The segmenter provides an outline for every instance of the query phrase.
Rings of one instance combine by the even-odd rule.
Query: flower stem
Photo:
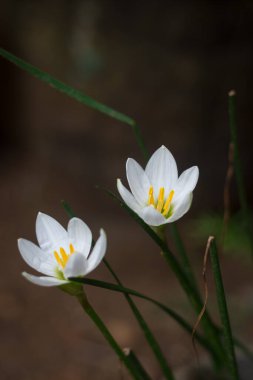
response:
[[[234,380],[239,380],[238,370],[235,356],[234,345],[229,317],[226,300],[221,271],[220,266],[216,244],[214,238],[213,238],[210,244],[210,252],[212,268],[214,276],[215,282],[217,299],[219,311],[223,329],[224,339],[224,346],[226,350],[227,354],[228,368],[230,369],[231,375]]]
[[[203,301],[198,293],[192,285],[175,256],[172,254],[167,245],[157,234],[154,230],[143,221],[138,215],[116,196],[112,193],[110,191],[109,194],[118,200],[121,205],[137,222],[148,234],[160,248],[162,252],[162,255],[175,274],[178,280],[186,294],[190,302],[198,315],[199,315],[203,305]],[[216,368],[218,369],[223,366],[225,354],[216,328],[209,315],[206,311],[201,321],[201,322],[207,338],[212,346],[215,353],[213,356],[214,363]]]
[[[83,278],[74,278],[70,281],[80,283],[87,285],[98,287],[109,290],[119,292],[126,294],[132,295],[150,302],[156,306],[163,311],[177,322],[184,330],[190,334],[192,333],[193,327],[183,318],[178,314],[168,307],[162,303],[133,289],[127,288],[120,285],[115,284],[93,279]],[[197,332],[196,331],[195,336],[196,340],[208,351],[212,354],[212,348],[208,340]],[[218,328],[218,332],[221,333],[219,329]]]
[[[131,295],[150,302],[156,306],[163,311],[172,318],[188,333],[192,334],[193,328],[186,320],[167,306],[160,302],[144,294],[132,289],[124,287],[124,286],[102,281],[93,279],[83,278],[74,278],[70,280],[75,283],[81,283],[86,285],[98,287],[100,288]],[[197,332],[195,332],[195,338],[199,343],[204,348],[209,352],[215,355],[215,352],[213,352],[213,349],[208,340]],[[240,341],[237,338],[233,337],[234,342],[237,347],[247,356],[253,361],[253,353]],[[221,337],[224,333],[220,327],[216,326],[217,332]]]
[[[175,245],[179,254],[181,258],[181,262],[183,266],[185,272],[189,280],[197,292],[198,288],[196,280],[189,260],[186,250],[181,237],[176,223],[175,222],[170,224],[170,228],[171,234],[175,243]]]
[[[154,354],[158,361],[163,372],[166,377],[166,379],[173,380],[173,375],[161,350],[156,340],[147,324],[134,302],[129,295],[130,294],[125,293],[125,297],[137,320]],[[109,271],[119,285],[123,286],[119,278],[114,271],[107,260],[103,258],[103,261]],[[75,214],[68,203],[64,201],[62,201],[63,206],[70,217],[74,217]]]
[[[140,380],[148,379],[143,376],[143,372],[141,375],[140,371],[134,363],[124,352],[120,347],[111,334],[107,328],[104,323],[90,304],[87,299],[86,295],[82,292],[77,295],[77,298],[82,307],[87,314],[92,320],[103,335],[109,344],[123,363],[128,370],[131,375],[133,379]]]
[[[146,371],[141,364],[139,360],[132,349],[128,348],[124,348],[123,351],[126,357],[132,362],[134,367],[136,367],[141,375],[143,380],[152,380],[148,373]]]
[[[170,252],[166,246],[162,251],[162,255],[171,268],[175,274],[185,292],[197,315],[201,312],[203,304],[202,300],[199,295],[192,286],[176,259]],[[212,321],[208,313],[206,311],[201,320],[201,323],[205,332],[206,336],[213,348],[213,350],[217,355],[213,355],[214,363],[217,368],[221,367],[224,359],[224,353],[222,347],[221,342],[217,333],[217,330]]]
[[[166,379],[170,380],[174,379],[173,373],[168,365],[165,357],[161,350],[159,345],[149,327],[136,305],[128,293],[125,293],[125,297],[143,332],[149,345],[155,356]],[[114,271],[106,259],[103,259],[104,262],[107,268],[120,286],[124,286],[123,285]]]
[[[242,167],[240,157],[238,139],[236,115],[236,92],[232,89],[228,94],[228,105],[229,121],[231,141],[233,145],[234,151],[234,161],[235,175],[237,184],[239,199],[244,220],[245,225],[245,229],[248,236],[251,248],[252,259],[253,257],[253,237],[250,218],[250,214],[247,199],[244,181]]]

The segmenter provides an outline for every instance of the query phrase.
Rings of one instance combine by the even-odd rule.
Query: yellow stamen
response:
[[[60,251],[62,258],[64,268],[68,260],[68,256],[64,249],[61,247],[60,246]]]
[[[58,251],[54,251],[54,256],[58,264],[63,267],[64,265],[63,261],[62,260],[59,256],[57,252]]]
[[[149,190],[149,192],[148,205],[154,205],[155,201],[154,203],[153,187],[152,185]]]
[[[73,254],[74,252],[74,248],[72,244],[69,245],[70,250],[70,254]]]
[[[69,247],[70,252],[69,254],[67,253],[66,252],[64,248],[60,247],[60,254],[56,251],[54,251],[54,256],[58,264],[64,269],[68,261],[70,256],[75,252],[74,248],[72,244],[70,244]]]
[[[167,198],[167,199],[164,206],[164,210],[162,214],[163,214],[165,217],[168,212],[170,207],[170,205],[174,195],[174,190],[171,190],[168,197]]]
[[[162,187],[161,189],[160,187],[158,198],[158,200],[156,208],[160,213],[163,207],[164,201],[164,187]]]

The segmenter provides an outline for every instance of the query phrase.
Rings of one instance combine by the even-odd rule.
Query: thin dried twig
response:
[[[195,342],[195,334],[203,316],[206,310],[206,308],[208,297],[208,289],[206,275],[207,265],[207,261],[211,243],[214,238],[215,237],[211,236],[208,239],[205,251],[203,262],[203,268],[202,273],[204,285],[204,303],[202,308],[199,314],[196,322],[193,328],[192,333],[192,343],[197,360],[197,361],[199,365],[199,360],[197,348]]]

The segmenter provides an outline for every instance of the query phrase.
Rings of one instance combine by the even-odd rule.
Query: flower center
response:
[[[72,244],[69,244],[69,253],[66,253],[65,249],[61,247],[60,248],[59,253],[56,251],[54,251],[54,256],[58,264],[64,269],[69,259],[69,258],[74,252],[75,251],[74,248]]]
[[[164,197],[164,191],[165,193],[164,187],[161,187],[159,191],[159,194],[157,200],[154,199],[154,190],[152,185],[149,190],[148,205],[153,205],[160,213],[166,217],[169,213],[170,212],[171,204],[174,194],[174,190],[171,190],[166,200]]]

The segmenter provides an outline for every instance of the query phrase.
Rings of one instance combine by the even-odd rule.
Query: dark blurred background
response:
[[[252,100],[251,91],[253,83],[252,25],[253,1],[148,1],[122,2],[110,0],[54,1],[0,0],[0,25],[1,46],[100,101],[134,118],[141,127],[148,149],[152,152],[164,143],[176,158],[180,172],[195,164],[200,167],[200,177],[191,211],[178,223],[200,281],[202,258],[207,235],[197,241],[192,238],[192,221],[205,213],[223,213],[223,189],[227,166],[229,135],[227,108],[227,92],[234,87],[237,92],[238,133],[249,202],[252,202],[253,184],[251,172],[252,160]],[[16,245],[16,239],[21,236],[35,241],[34,225],[37,211],[48,213],[66,225],[68,219],[60,204],[60,199],[66,199],[78,215],[90,225],[96,238],[101,225],[107,231],[109,243],[107,257],[125,284],[158,298],[185,315],[194,323],[195,318],[188,309],[188,304],[173,275],[163,263],[155,246],[117,204],[95,185],[115,190],[116,177],[125,178],[125,160],[130,156],[145,164],[129,127],[87,108],[28,75],[1,58],[0,63],[1,90],[0,95],[1,244],[2,256],[0,270],[0,379],[50,380],[59,377],[63,380],[128,378],[113,353],[73,299],[55,289],[38,288],[28,283],[19,275],[27,267],[20,257]],[[87,294],[123,347],[130,346],[137,352],[155,379],[160,379],[160,372],[123,298],[101,290],[87,288]],[[253,335],[251,322],[253,313],[251,270],[248,257],[241,253],[236,256],[226,255],[222,258],[234,330],[249,342]],[[153,328],[173,368],[177,371],[193,362],[194,355],[190,340],[175,323],[146,303],[139,302],[140,307]],[[112,281],[106,269],[101,265],[92,277]],[[235,213],[239,207],[235,185],[232,190],[232,208]],[[216,313],[215,296],[211,294],[209,303]]]

